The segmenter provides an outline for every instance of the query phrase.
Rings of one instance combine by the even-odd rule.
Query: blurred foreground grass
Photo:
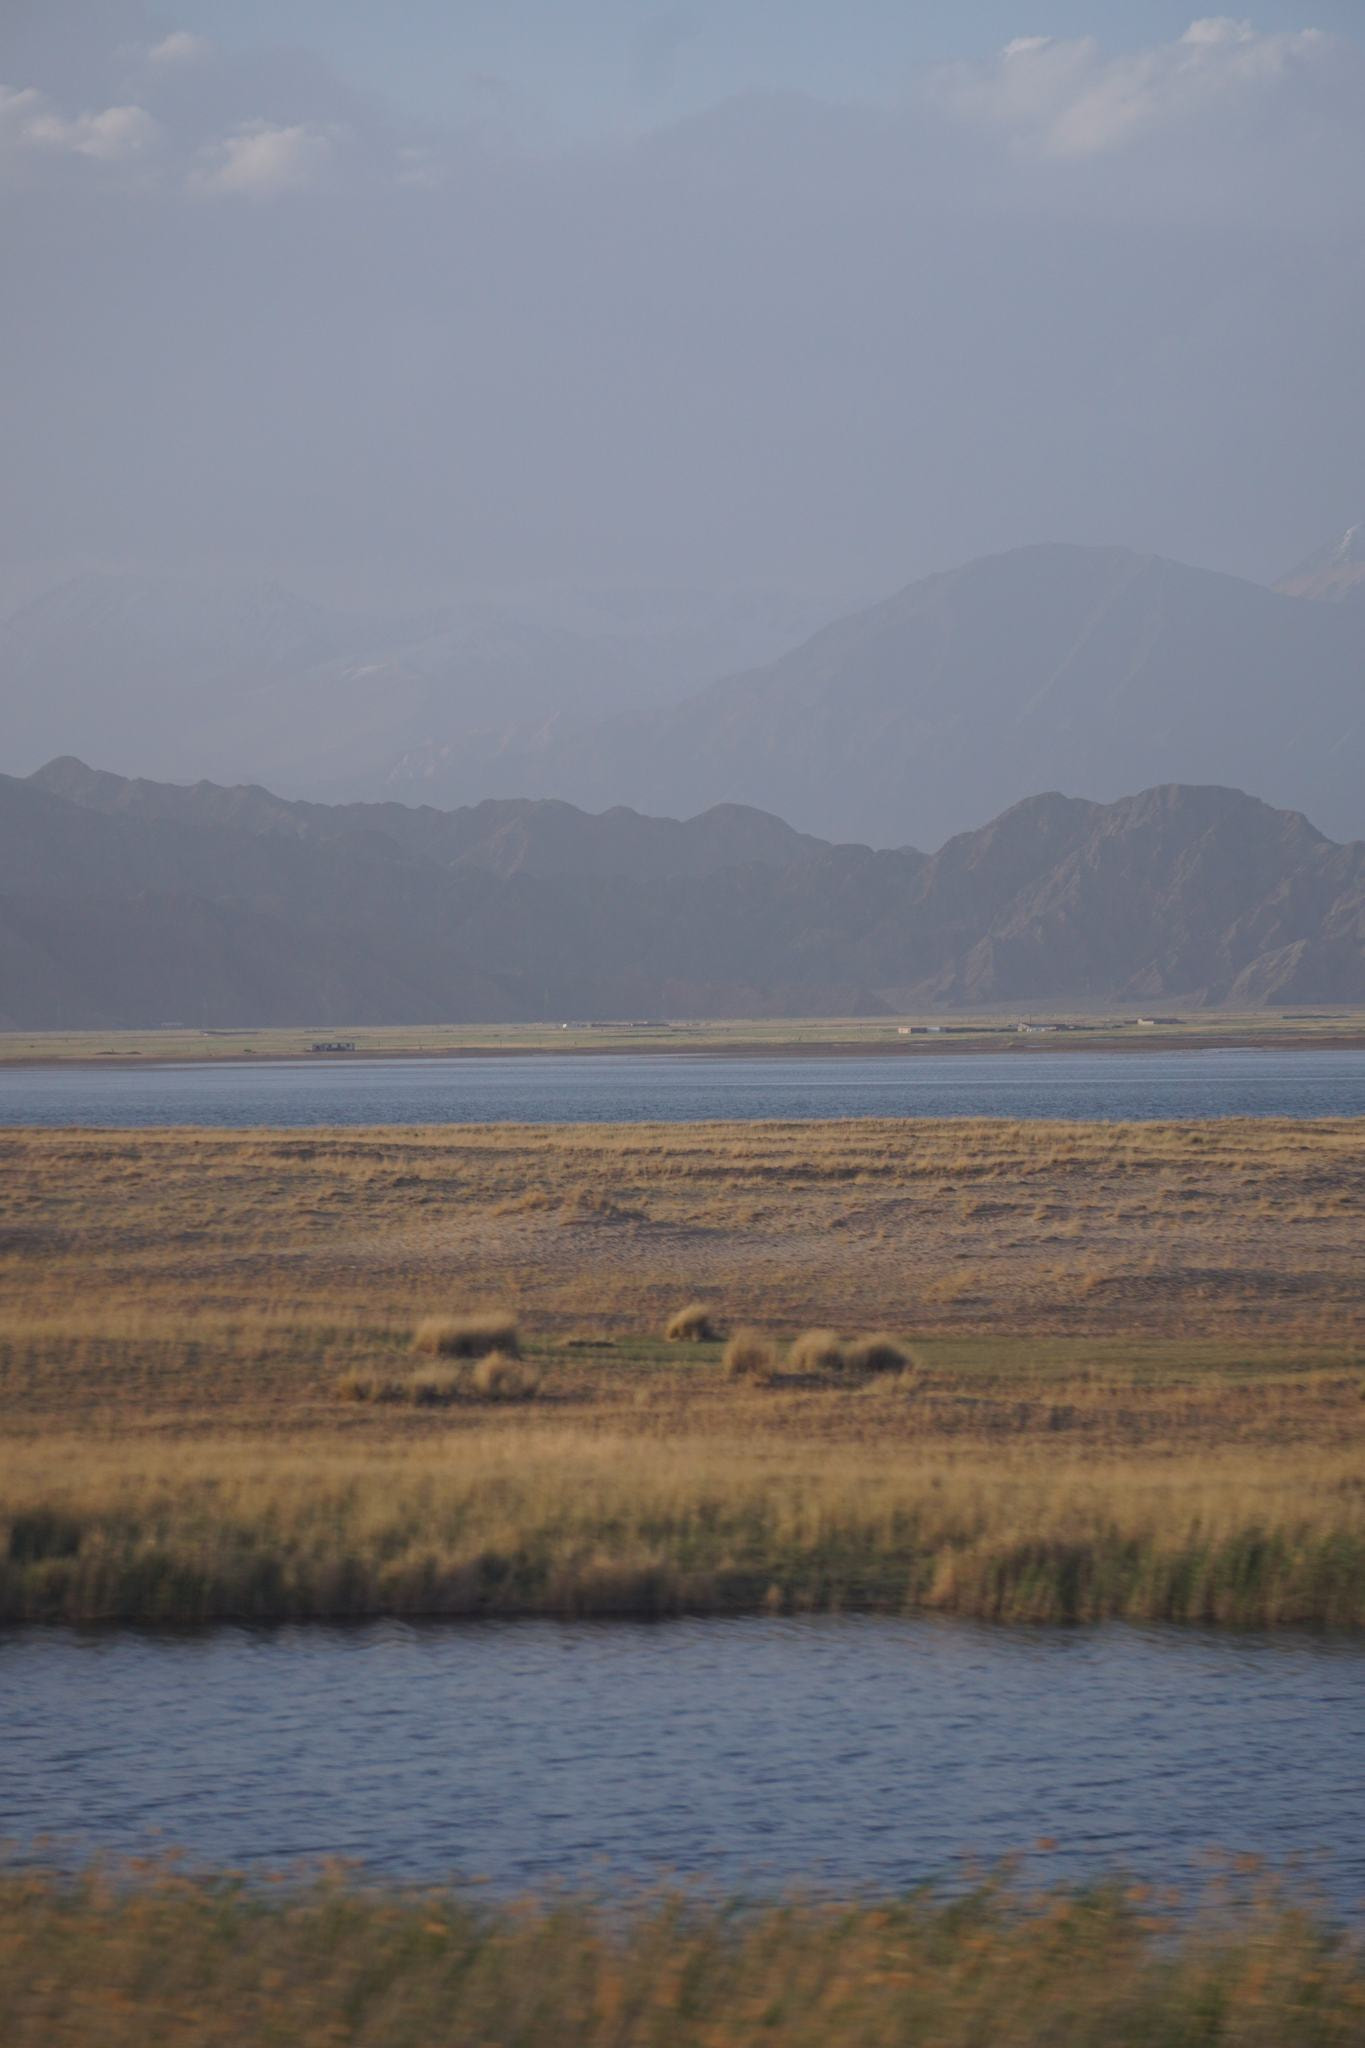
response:
[[[927,1893],[885,1902],[735,1906],[660,1894],[623,1909],[571,1898],[493,1906],[456,1892],[376,1893],[341,1877],[283,1888],[249,1887],[236,1878],[185,1878],[163,1869],[120,1880],[17,1873],[0,1880],[0,2014],[7,2048],[232,2048],[248,2043],[313,2048],[734,2048],[760,2042],[771,2048],[1247,2048],[1346,2048],[1365,2039],[1365,1952],[1311,1913],[1273,1896],[1201,1920],[1174,1921],[1140,1888],[1023,1897],[994,1882],[951,1902]]]

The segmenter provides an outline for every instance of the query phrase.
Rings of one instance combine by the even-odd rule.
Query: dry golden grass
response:
[[[734,1333],[724,1347],[721,1363],[726,1378],[732,1381],[748,1381],[756,1385],[766,1385],[772,1383],[777,1371],[777,1350],[772,1341],[761,1331],[743,1328]]]
[[[193,1302],[247,1312],[298,1296],[391,1321],[462,1300],[511,1302],[541,1330],[566,1330],[589,1318],[607,1331],[652,1328],[703,1287],[716,1315],[790,1327],[826,1320],[844,1328],[1069,1334],[1362,1336],[1365,1293],[1358,1248],[1365,1214],[1365,1136],[1356,1122],[1112,1126],[974,1121],[591,1127],[492,1127],[334,1132],[13,1132],[0,1135],[0,1278],[7,1300],[65,1310],[73,1297],[140,1316]],[[562,1228],[560,1211],[605,1189],[634,1219]],[[552,1190],[551,1207],[516,1208],[533,1187]]]
[[[953,1901],[928,1894],[838,1906],[802,1900],[741,1911],[690,1896],[652,1895],[613,1915],[590,1901],[481,1905],[465,1892],[380,1892],[338,1878],[254,1893],[231,1878],[191,1878],[153,1869],[122,1885],[98,1874],[67,1883],[37,1872],[0,1881],[0,2003],[6,2012],[6,2048],[237,2048],[244,2041],[312,2048],[433,2048],[452,2042],[498,2048],[779,2048],[987,2048],[1353,2048],[1365,2030],[1365,1962],[1358,1944],[1271,1891],[1232,1914],[1217,1908],[1182,1924],[1141,1885],[1023,1895],[993,1881]]]
[[[67,1883],[39,1872],[0,1879],[0,1998],[7,2048],[238,2048],[247,2041],[301,2048],[430,2048],[456,2043],[492,2048],[872,2048],[940,2048],[1353,2048],[1365,2032],[1365,1959],[1358,1945],[1274,1893],[1181,1923],[1142,1886],[1022,1896],[995,1882],[953,1901],[928,1895],[844,1904],[797,1901],[741,1910],[694,1897],[657,1895],[612,1913],[585,1899],[481,1905],[466,1892],[369,1890],[340,1878],[255,1892],[230,1878],[188,1878],[163,1868],[120,1884],[98,1873]]]
[[[1116,1455],[1092,1450],[1063,1431],[956,1443],[922,1434],[919,1397],[884,1379],[840,1399],[859,1408],[862,1436],[842,1443],[769,1429],[763,1407],[784,1400],[776,1388],[719,1383],[733,1420],[727,1434],[676,1437],[668,1405],[637,1411],[630,1429],[561,1422],[516,1408],[405,1410],[406,1428],[343,1435],[105,1441],[54,1436],[5,1447],[0,1542],[0,1614],[9,1619],[200,1620],[406,1615],[578,1614],[921,1609],[1007,1620],[1165,1619],[1250,1624],[1365,1625],[1365,1500],[1359,1452],[1298,1449]],[[920,1447],[897,1438],[911,1417]]]
[[[457,1402],[515,1402],[535,1399],[541,1384],[540,1372],[516,1356],[500,1352],[485,1352],[475,1360],[455,1366],[429,1366],[404,1375],[348,1370],[337,1377],[334,1390],[340,1401],[367,1404],[404,1404],[422,1408],[447,1407]]]
[[[1251,1620],[1365,1621],[1365,1263],[1359,1257],[1365,1129],[1340,1121],[1140,1127],[961,1123],[306,1132],[0,1133],[0,1404],[0,1614],[672,1611],[687,1606],[926,1605],[998,1616],[1136,1614]],[[479,1390],[471,1359],[412,1366],[413,1314],[454,1300],[516,1303],[526,1375]],[[726,1380],[715,1341],[670,1344],[643,1336],[705,1281],[719,1317],[757,1329],[768,1384]],[[781,1365],[777,1346],[813,1322],[902,1332],[915,1373],[846,1371],[807,1336]],[[562,1229],[563,1205],[606,1186],[637,1219]],[[516,1205],[528,1186],[554,1189],[550,1207]]]
[[[832,1375],[842,1371],[845,1363],[844,1344],[838,1333],[828,1329],[812,1329],[803,1332],[794,1339],[788,1350],[788,1364],[794,1372],[803,1375]]]
[[[469,1380],[471,1390],[480,1399],[497,1402],[514,1402],[534,1399],[541,1384],[540,1374],[514,1355],[498,1351],[485,1354],[473,1368]]]

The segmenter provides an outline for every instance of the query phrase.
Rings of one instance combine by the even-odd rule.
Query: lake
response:
[[[566,1123],[934,1116],[1130,1120],[1248,1116],[1316,1117],[1365,1114],[1365,1050],[1209,1050],[1161,1053],[1011,1053],[849,1057],[703,1058],[680,1055],[533,1056],[86,1067],[0,1068],[0,1125],[165,1126],[433,1125],[494,1122]]]
[[[1084,1879],[1114,1868],[1197,1887],[1215,1848],[1299,1867],[1344,1912],[1365,1894],[1365,1646],[1355,1640],[1115,1625],[1083,1630],[987,1627],[947,1619],[707,1619],[651,1625],[547,1623],[222,1630],[186,1637],[31,1629],[0,1634],[0,1725],[4,1731],[1,1835],[24,1848],[48,1834],[68,1856],[184,1845],[196,1861],[262,1871],[332,1854],[360,1859],[372,1874],[405,1879],[483,1876],[501,1890],[680,1876],[742,1889],[902,1887],[931,1876],[960,1881],[966,1862],[1023,1850],[1028,1879]]]

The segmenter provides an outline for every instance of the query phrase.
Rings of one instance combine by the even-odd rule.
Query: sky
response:
[[[276,578],[328,601],[404,605],[485,587],[551,583],[778,587],[866,597],[986,551],[1047,539],[1109,541],[1268,578],[1365,513],[1365,25],[1359,0],[1264,0],[1253,16],[1201,16],[1162,1],[900,0],[157,0],[4,0],[0,20],[0,428],[0,606],[82,568]]]
[[[245,47],[271,40],[327,49],[338,70],[353,83],[380,91],[413,114],[439,119],[497,89],[566,134],[635,131],[739,93],[785,90],[832,96],[881,98],[909,84],[919,67],[965,58],[985,59],[1023,33],[1070,39],[1097,32],[1120,45],[1176,39],[1191,23],[1191,0],[1040,0],[1022,10],[1018,0],[689,0],[458,0],[404,0],[396,7],[371,0],[183,0],[176,19],[201,33]],[[1346,34],[1361,23],[1360,0],[1273,0],[1257,10],[1258,27],[1281,32],[1316,26]]]

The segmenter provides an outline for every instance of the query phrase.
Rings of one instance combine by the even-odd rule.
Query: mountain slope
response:
[[[595,817],[558,800],[497,799],[451,811],[388,802],[329,805],[281,798],[258,786],[180,785],[120,777],[64,755],[28,777],[28,786],[111,816],[222,828],[316,844],[371,836],[415,858],[446,866],[482,867],[504,876],[522,871],[560,877],[629,874],[638,878],[701,874],[750,862],[786,866],[823,843],[798,833],[777,818],[749,807],[724,805],[687,820],[646,817],[620,806]]]
[[[805,840],[774,819],[720,812],[682,823],[619,813],[591,819],[560,804],[485,805],[464,813],[286,803],[262,791],[129,783],[64,760],[29,782],[0,777],[0,1021],[11,1026],[393,1022],[667,1015],[876,1014],[902,1007],[1062,1000],[1365,1001],[1365,845],[1334,845],[1302,818],[1223,788],[1164,787],[1106,806],[1052,794],[1030,799],[930,856]]]
[[[92,573],[73,578],[29,603],[0,626],[0,767],[29,770],[59,748],[168,776],[260,779],[311,794],[371,780],[400,750],[427,762],[461,763],[468,776],[461,796],[488,794],[483,764],[562,718],[659,703],[796,642],[821,616],[815,601],[761,592],[561,591],[463,600],[423,615],[370,617],[317,606],[274,585],[235,585]]]
[[[1365,605],[1365,521],[1349,527],[1338,540],[1315,552],[1277,583],[1276,588],[1284,594],[1331,601],[1349,601]]]
[[[507,749],[488,788],[508,786],[591,805],[615,800],[666,813],[726,800],[757,805],[822,836],[895,845],[909,838],[931,845],[1045,786],[1111,799],[1136,785],[1181,781],[1254,787],[1344,835],[1365,833],[1365,615],[1353,606],[1325,606],[1120,548],[1029,547],[913,584],[888,601],[839,621],[768,665],[718,683],[674,706],[551,731],[533,746]],[[412,763],[396,762],[387,787],[399,797],[415,787]]]

